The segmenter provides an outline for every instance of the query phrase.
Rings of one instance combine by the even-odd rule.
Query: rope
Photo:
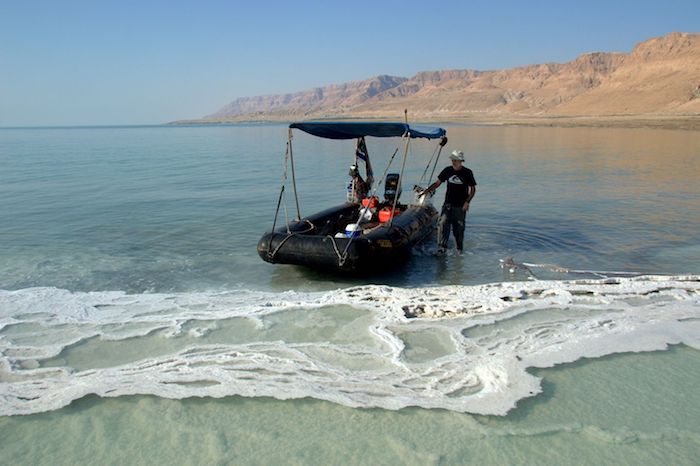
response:
[[[536,275],[530,268],[538,268],[547,269],[554,272],[563,273],[590,274],[604,279],[614,275],[629,276],[637,276],[641,274],[639,272],[617,271],[584,270],[578,269],[572,269],[552,264],[541,264],[524,262],[520,264],[516,262],[510,257],[504,260],[500,258],[501,268],[507,269],[513,274],[517,269],[521,269],[527,272],[532,278],[537,279]]]
[[[284,167],[282,179],[281,187],[276,210],[273,221],[272,231],[273,235],[275,230],[280,207],[285,190],[285,186],[287,178],[288,158],[290,150],[290,142],[288,139],[286,146],[285,154],[284,159]],[[286,202],[284,203],[286,226],[288,234],[289,232],[289,225]],[[268,254],[271,258],[271,251],[268,249]]]
[[[290,221],[289,222],[289,217],[287,204],[285,201],[284,205],[285,219],[285,223],[288,235],[290,232],[291,234],[291,231],[289,227]]]
[[[268,248],[268,257],[272,259],[283,244],[292,236],[303,232],[292,233],[289,226],[289,215],[286,200],[282,205],[282,200],[284,196],[286,188],[286,182],[288,178],[288,170],[292,153],[291,139],[292,137],[290,129],[284,157],[284,167],[280,192],[278,200],[272,227],[272,234],[274,235],[275,230],[280,208],[283,204],[285,215],[285,224],[288,236],[280,243],[274,251]],[[294,174],[293,159],[291,164],[293,177],[294,179]],[[294,184],[295,198],[296,200],[296,184]],[[312,227],[309,231],[315,227],[307,220],[306,220]],[[270,241],[269,248],[272,248],[272,241]],[[297,210],[298,208],[298,199],[297,201]]]
[[[346,249],[342,255],[341,254],[333,236],[327,235],[327,236],[331,241],[331,243],[335,252],[338,257],[338,263],[341,268],[344,264],[347,257],[347,246]],[[349,241],[348,244],[349,246]]]
[[[288,228],[288,234],[277,246],[274,251],[268,253],[268,257],[273,260],[274,257],[284,244],[292,237],[298,235],[307,233],[315,229],[315,225],[307,219],[303,220],[311,226],[306,230],[291,233]],[[271,247],[273,236],[274,238],[274,230],[270,239],[270,247]]]
[[[271,231],[274,232],[276,225],[276,223],[281,202],[285,189],[285,185],[282,185],[278,199],[276,211],[273,222],[272,229]]]
[[[603,278],[607,278],[611,275],[634,276],[641,275],[641,272],[615,271],[585,270],[581,269],[572,269],[552,264],[540,264],[523,262],[522,265],[534,268],[545,268],[555,272],[564,273],[589,274],[595,275]]]

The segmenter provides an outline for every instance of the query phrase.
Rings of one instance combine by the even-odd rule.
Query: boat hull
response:
[[[398,266],[410,253],[412,247],[434,231],[437,221],[438,213],[432,205],[416,206],[408,207],[390,223],[380,224],[356,238],[338,238],[334,237],[340,225],[346,225],[357,220],[359,208],[358,204],[345,204],[318,213],[289,225],[289,233],[285,226],[263,235],[257,247],[260,257],[267,262],[278,264],[291,264],[304,266],[316,269],[353,273],[369,273],[383,271]]]

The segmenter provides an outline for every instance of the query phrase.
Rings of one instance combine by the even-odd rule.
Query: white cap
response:
[[[452,160],[464,161],[464,155],[462,151],[460,150],[455,150],[451,153],[450,158]]]

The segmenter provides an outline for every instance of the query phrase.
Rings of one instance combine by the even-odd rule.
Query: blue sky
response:
[[[582,53],[594,51],[630,51],[637,42],[674,31],[700,32],[700,1],[514,1],[383,1],[379,0],[274,2],[265,0],[249,1],[24,1],[0,0],[0,126],[147,124],[204,116],[237,97],[290,92],[384,74],[409,77],[419,71],[456,68],[499,69],[534,63],[570,61]]]

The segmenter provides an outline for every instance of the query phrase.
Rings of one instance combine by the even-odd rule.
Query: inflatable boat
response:
[[[285,189],[284,181],[281,189],[273,229],[262,236],[256,249],[264,261],[275,264],[293,264],[322,270],[363,274],[382,271],[399,266],[409,254],[413,246],[430,235],[436,227],[438,213],[427,197],[417,194],[422,190],[416,185],[414,203],[400,203],[402,179],[410,140],[415,138],[440,139],[440,145],[429,161],[424,176],[432,163],[434,171],[440,151],[447,141],[444,128],[416,128],[403,123],[358,123],[307,122],[290,124],[290,134],[285,161],[290,161],[297,209],[299,214],[291,146],[291,130],[296,128],[316,136],[333,139],[359,138],[355,161],[350,170],[352,184],[349,188],[348,202],[305,217],[300,216],[279,227],[275,227]],[[384,183],[383,200],[370,191],[373,176],[364,138],[368,137],[401,137],[405,145],[404,157],[400,173],[387,173],[397,149],[380,181]],[[365,180],[360,176],[357,166],[364,161],[367,173]]]

